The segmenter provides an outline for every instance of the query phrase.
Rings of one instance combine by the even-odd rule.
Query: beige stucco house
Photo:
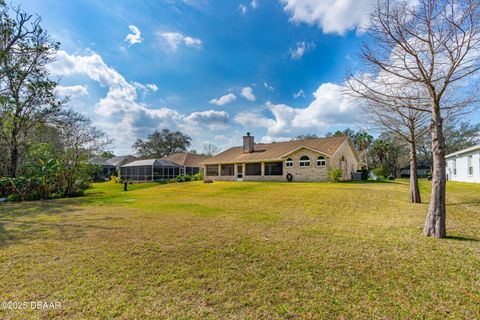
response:
[[[359,169],[359,157],[350,138],[346,137],[334,137],[278,142],[266,144],[254,142],[254,137],[248,133],[243,138],[243,146],[233,147],[202,162],[205,168],[205,179],[231,181],[327,181],[330,168],[342,168],[342,180],[350,180],[353,172]]]

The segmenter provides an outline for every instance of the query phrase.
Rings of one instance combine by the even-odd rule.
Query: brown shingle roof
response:
[[[203,164],[216,164],[221,163],[244,162],[258,161],[275,160],[280,159],[284,156],[289,154],[298,149],[304,147],[315,150],[328,156],[332,156],[349,137],[343,136],[339,137],[335,137],[311,139],[282,142],[278,142],[266,144],[255,144],[253,153],[243,153],[243,146],[233,147],[215,156],[203,161]]]
[[[193,167],[201,167],[201,162],[205,161],[206,157],[196,154],[187,152],[183,152],[181,153],[177,153],[164,157],[163,159],[171,161],[176,163],[180,165],[180,166]]]

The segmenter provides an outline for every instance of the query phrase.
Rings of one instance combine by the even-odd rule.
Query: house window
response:
[[[293,167],[293,160],[292,158],[288,158],[285,162],[285,166],[288,167]]]
[[[310,166],[310,160],[308,156],[302,156],[300,159],[299,163],[301,167],[306,167]]]
[[[209,176],[218,176],[218,165],[207,165],[206,169],[207,173],[206,175]]]
[[[453,175],[455,176],[457,175],[457,171],[456,160],[455,158],[452,163],[453,163]]]
[[[261,174],[261,163],[247,163],[246,166],[246,176],[260,176]]]
[[[228,164],[224,165],[221,165],[221,175],[224,176],[233,176],[234,174],[234,165],[232,164]]]
[[[281,162],[267,162],[269,163],[265,163],[265,173],[263,173],[267,176],[276,176],[283,175],[283,167]]]
[[[468,156],[467,158],[468,174],[470,176],[474,175],[473,174],[473,171],[472,156]]]
[[[319,156],[317,159],[317,166],[325,166],[326,164],[326,158],[323,156]]]
[[[232,164],[228,164],[224,165],[221,165],[221,175],[224,176],[233,176],[234,174],[234,165]]]

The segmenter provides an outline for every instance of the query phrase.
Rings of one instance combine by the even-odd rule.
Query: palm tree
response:
[[[368,153],[368,149],[371,144],[373,140],[373,137],[364,130],[362,130],[356,134],[355,139],[355,145],[357,145],[359,152],[363,155],[367,169],[368,169],[368,159],[367,157]]]
[[[384,140],[380,139],[378,139],[374,141],[372,148],[373,154],[377,157],[379,161],[381,166],[383,167],[383,163],[387,155],[390,146],[389,143]]]

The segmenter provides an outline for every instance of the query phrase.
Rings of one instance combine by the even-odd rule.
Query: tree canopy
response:
[[[137,139],[133,146],[132,146],[140,156],[148,156],[160,158],[179,152],[185,152],[191,143],[191,137],[179,131],[172,131],[168,129],[163,129],[160,131],[156,130],[145,139]]]

